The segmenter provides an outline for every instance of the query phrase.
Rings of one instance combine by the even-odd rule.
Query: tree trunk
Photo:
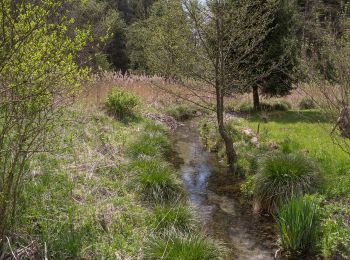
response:
[[[255,85],[253,87],[253,99],[254,109],[255,111],[259,111],[260,110],[260,106],[259,93],[258,87],[259,86]]]
[[[237,157],[236,152],[233,145],[233,141],[232,139],[227,132],[225,128],[224,121],[224,109],[223,94],[221,89],[220,88],[216,88],[217,113],[217,117],[219,132],[223,140],[224,140],[227,159],[227,162],[229,166],[231,172],[234,174],[236,173],[236,165]]]
[[[225,64],[224,41],[223,16],[223,3],[219,0],[216,2],[217,6],[217,16],[216,23],[218,46],[218,53],[216,54],[215,67],[215,87],[216,93],[217,113],[217,117],[219,132],[223,140],[224,140],[227,159],[228,164],[231,171],[234,175],[236,172],[236,163],[237,157],[236,152],[233,145],[233,141],[231,137],[227,132],[225,128],[224,121],[224,92],[226,84],[225,81]]]

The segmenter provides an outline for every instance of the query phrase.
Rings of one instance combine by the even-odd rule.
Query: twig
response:
[[[9,247],[10,250],[14,258],[14,259],[18,260],[18,259],[13,251],[13,249],[12,249],[10,241],[8,237],[6,237]]]

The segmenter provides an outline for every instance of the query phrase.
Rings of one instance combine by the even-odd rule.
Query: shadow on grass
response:
[[[291,110],[289,111],[275,111],[267,113],[252,113],[245,116],[248,121],[253,122],[273,122],[285,124],[300,123],[329,123],[330,119],[325,116],[321,111],[317,110]]]

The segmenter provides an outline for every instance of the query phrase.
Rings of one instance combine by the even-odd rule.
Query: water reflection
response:
[[[207,232],[214,237],[225,242],[227,247],[232,251],[228,259],[250,259],[254,260],[265,259],[273,259],[274,243],[275,238],[274,229],[272,222],[254,214],[239,202],[239,198],[229,197],[222,193],[218,194],[220,182],[219,180],[227,170],[219,164],[215,156],[204,151],[200,142],[198,133],[194,122],[190,122],[185,125],[178,128],[175,135],[177,150],[184,162],[181,168],[182,178],[190,200],[199,216]]]

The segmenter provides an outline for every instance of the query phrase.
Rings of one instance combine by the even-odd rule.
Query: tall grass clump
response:
[[[320,170],[314,161],[299,153],[283,153],[279,152],[268,156],[260,161],[258,167],[258,172],[255,178],[255,186],[254,190],[255,206],[256,210],[265,210],[273,214],[277,208],[294,196],[300,196],[313,191],[320,178]]]
[[[137,105],[139,105],[140,101],[138,97],[131,93],[130,93],[118,88],[115,88],[109,92],[106,99],[105,104],[108,110],[116,116],[121,119],[125,119],[136,116],[135,115],[135,109]]]
[[[157,206],[154,210],[154,214],[152,217],[152,224],[154,229],[158,231],[171,230],[177,230],[183,232],[190,232],[194,230],[196,222],[193,216],[192,212],[188,206],[178,205],[173,205]]]
[[[308,98],[305,98],[301,100],[299,104],[299,108],[303,110],[314,109],[316,108],[316,104],[315,103],[312,99]]]
[[[318,207],[312,198],[307,196],[292,199],[278,211],[277,220],[282,248],[291,255],[295,256],[310,253],[315,249],[318,241],[320,230],[320,217]]]
[[[181,105],[175,105],[170,107],[166,109],[166,113],[174,118],[179,121],[184,121],[192,118],[195,116],[196,110],[195,108],[189,105],[183,104],[179,104]]]
[[[280,100],[272,104],[272,110],[277,111],[287,111],[291,109],[292,107],[292,106],[288,101],[284,100]]]
[[[161,236],[156,236],[150,239],[144,253],[145,259],[152,259],[175,260],[173,259],[182,260],[207,260],[220,259],[223,252],[223,248],[215,242],[205,237],[200,235],[190,234],[184,234],[177,232],[169,232],[171,233]]]
[[[176,174],[174,169],[167,163],[160,159],[154,158],[150,159],[138,159],[133,162],[130,168],[135,171],[137,176],[137,180],[140,186],[141,192],[143,199],[149,202],[154,203],[164,203],[177,200],[181,196],[182,192],[181,184],[176,178]]]
[[[135,141],[130,144],[128,151],[132,158],[136,158],[142,156],[151,156],[166,157],[170,156],[172,149],[169,141],[166,135],[162,133],[156,132],[146,132],[138,137]]]

